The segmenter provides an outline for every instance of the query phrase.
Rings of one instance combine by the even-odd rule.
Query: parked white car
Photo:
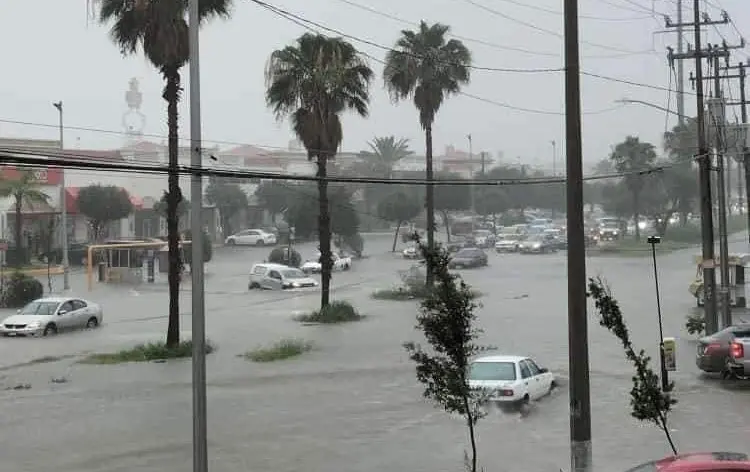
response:
[[[555,386],[555,376],[546,369],[541,368],[530,357],[497,355],[481,357],[472,362],[470,367],[469,384],[471,388],[483,390],[487,394],[488,400],[500,404],[522,405],[534,400],[537,400],[550,393]]]
[[[420,257],[419,250],[415,245],[411,245],[402,251],[402,254],[405,259],[417,259]]]
[[[93,329],[99,326],[103,319],[103,311],[100,305],[78,298],[56,297],[49,297],[35,300],[26,305],[15,314],[5,319],[0,326],[0,334],[7,336],[44,336],[56,334],[60,331],[67,330],[85,328]]]
[[[506,233],[498,235],[498,238],[494,245],[496,252],[500,253],[503,252],[517,252],[522,242],[523,237],[519,234]]]
[[[352,265],[352,258],[348,256],[344,256],[332,251],[333,269],[335,271],[342,271],[349,270]],[[313,260],[308,260],[299,268],[304,272],[308,274],[311,273],[320,273],[322,266],[320,262],[320,252],[317,253],[317,258]]]
[[[247,229],[234,234],[226,238],[225,243],[227,245],[256,245],[258,246],[273,245],[277,244],[277,238],[274,234],[266,232],[260,229]]]
[[[265,263],[253,265],[249,279],[248,289],[284,290],[317,287],[318,282],[310,277],[299,269],[279,264]]]

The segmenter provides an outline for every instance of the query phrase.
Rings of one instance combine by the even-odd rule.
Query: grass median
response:
[[[191,358],[192,354],[193,345],[191,340],[180,342],[176,347],[167,347],[164,342],[157,342],[141,344],[137,345],[130,349],[126,349],[111,353],[99,353],[91,354],[78,361],[83,364],[93,364],[104,365],[139,362],[164,361],[170,359]],[[210,354],[215,351],[215,347],[209,342],[206,342],[205,353]]]

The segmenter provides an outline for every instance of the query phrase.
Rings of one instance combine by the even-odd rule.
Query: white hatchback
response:
[[[550,393],[555,386],[555,376],[544,368],[540,368],[531,358],[520,356],[485,356],[477,359],[470,364],[469,383],[470,387],[486,392],[488,401],[506,404],[522,405],[534,400],[537,400]]]

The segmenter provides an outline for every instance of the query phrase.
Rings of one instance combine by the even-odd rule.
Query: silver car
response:
[[[248,289],[253,289],[257,288],[269,290],[283,290],[304,288],[317,287],[319,283],[299,269],[279,264],[264,263],[260,264],[256,264],[252,267],[249,282]]]
[[[86,328],[97,328],[103,320],[103,310],[98,304],[78,298],[49,297],[34,300],[21,309],[16,314],[5,319],[0,326],[0,334],[7,336],[34,336],[41,335],[45,336],[55,334],[63,330]]]

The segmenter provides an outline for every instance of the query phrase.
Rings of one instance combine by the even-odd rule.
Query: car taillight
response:
[[[510,397],[514,394],[513,390],[507,389],[503,389],[498,391],[498,393],[502,396]]]
[[[742,343],[737,342],[733,342],[730,347],[730,356],[736,359],[740,359],[744,357],[744,347]]]
[[[711,343],[706,346],[704,350],[704,354],[710,354],[720,349],[721,348],[721,344],[717,343]]]

